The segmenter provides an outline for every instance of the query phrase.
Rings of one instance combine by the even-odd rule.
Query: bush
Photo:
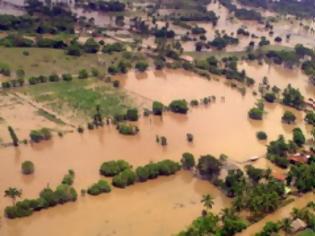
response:
[[[33,142],[40,142],[44,140],[48,140],[51,139],[51,134],[50,130],[46,128],[41,128],[43,129],[36,130],[32,130],[30,134],[30,137]]]
[[[63,74],[62,77],[63,80],[66,81],[71,81],[72,79],[72,75],[70,74]]]
[[[33,162],[29,161],[24,161],[21,166],[22,172],[23,174],[28,175],[33,173],[34,171],[34,166]]]
[[[264,99],[268,102],[272,103],[276,100],[276,96],[273,92],[269,92],[264,95]]]
[[[149,65],[148,62],[144,61],[140,61],[136,63],[135,68],[141,72],[142,72],[146,71]]]
[[[181,163],[184,169],[188,169],[188,170],[194,167],[195,165],[195,160],[193,154],[186,152],[187,153],[183,153],[181,161]]]
[[[256,133],[256,136],[258,140],[266,140],[268,138],[266,133],[264,131],[260,131]]]
[[[134,184],[136,180],[136,176],[135,172],[130,169],[125,169],[125,170],[121,172],[117,175],[113,177],[112,182],[113,186],[121,188],[125,188],[127,186]]]
[[[133,109],[128,109],[126,115],[126,119],[130,121],[137,121],[139,117],[138,113],[138,109],[136,108],[131,108]]]
[[[102,193],[109,193],[111,191],[111,187],[110,186],[106,180],[99,180],[99,181],[88,188],[87,193],[91,195],[98,195]]]
[[[257,107],[253,107],[255,108],[252,108],[249,110],[248,115],[251,119],[258,120],[262,120],[263,116],[263,110]]]
[[[175,100],[171,102],[169,106],[172,112],[177,113],[179,113],[186,114],[188,110],[188,105],[186,100]]]
[[[149,179],[150,175],[150,169],[146,166],[142,167],[137,167],[136,172],[136,174],[138,181],[143,182],[147,181]]]
[[[78,79],[79,78],[80,79],[84,79],[88,78],[89,75],[86,69],[83,69],[79,71]]]
[[[68,170],[68,173],[63,177],[62,184],[71,185],[72,185],[74,180],[75,174],[73,170]]]
[[[117,128],[120,134],[127,135],[135,135],[139,132],[139,128],[137,126],[125,123],[122,123],[118,124]]]
[[[315,126],[315,112],[311,111],[307,112],[307,113],[305,117],[305,121],[309,124]]]
[[[161,102],[155,101],[154,101],[152,105],[152,110],[154,115],[162,115],[164,107],[164,106]]]
[[[104,175],[105,176],[110,177],[114,176],[127,169],[131,168],[131,165],[127,162],[123,160],[118,160],[116,161],[112,161],[104,162],[101,166],[100,170],[100,174]]]
[[[282,117],[283,118],[281,118],[283,122],[290,124],[295,122],[296,118],[296,117],[293,113],[289,111],[285,111],[285,112]]]

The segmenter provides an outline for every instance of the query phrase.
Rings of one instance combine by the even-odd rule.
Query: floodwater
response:
[[[185,70],[169,70],[157,71],[149,70],[145,73],[130,72],[115,78],[120,80],[123,88],[140,102],[143,107],[150,107],[154,99],[167,104],[174,99],[198,99],[208,96],[216,96],[216,102],[209,105],[191,109],[187,115],[167,113],[160,117],[143,117],[137,123],[141,132],[135,136],[121,136],[112,125],[100,129],[86,132],[80,135],[76,133],[66,135],[62,138],[56,136],[50,141],[39,144],[0,149],[0,165],[2,169],[0,173],[0,193],[10,186],[15,186],[23,189],[23,198],[34,197],[47,185],[56,186],[69,168],[73,169],[76,173],[75,187],[79,192],[99,179],[98,168],[104,160],[124,159],[137,166],[167,158],[178,161],[182,153],[188,151],[196,155],[211,154],[217,156],[223,153],[229,155],[229,160],[241,166],[249,157],[265,154],[266,143],[257,141],[255,135],[257,131],[264,130],[268,135],[270,140],[275,139],[280,133],[290,137],[294,125],[285,125],[281,123],[281,116],[285,110],[293,110],[278,104],[266,105],[266,114],[263,121],[252,121],[247,118],[247,112],[254,104],[257,98],[252,95],[250,88],[244,97],[240,92],[225,85],[223,78],[209,81]],[[80,197],[77,202],[42,211],[24,219],[10,220],[3,218],[0,233],[4,235],[36,235],[44,231],[49,235],[57,235],[61,233],[68,235],[171,235],[186,227],[195,218],[199,215],[202,207],[199,201],[204,193],[211,193],[215,198],[215,212],[226,206],[231,202],[209,183],[193,178],[190,172],[181,172],[175,176],[162,178],[142,184],[138,184],[122,191],[116,189],[110,194],[97,197]],[[36,169],[34,176],[23,176],[20,172],[20,165],[25,160],[33,160]],[[168,140],[168,146],[162,147],[155,142],[156,135],[165,135]],[[261,167],[272,167],[274,171],[279,171],[263,158],[254,165]],[[297,124],[305,131],[302,113],[294,111],[297,116]],[[11,203],[9,199],[1,198],[0,211]],[[186,133],[193,133],[195,142],[191,144],[186,142]],[[278,80],[291,81],[286,75],[279,74]],[[259,81],[264,75],[262,72],[253,77]],[[23,122],[33,122],[31,119]]]

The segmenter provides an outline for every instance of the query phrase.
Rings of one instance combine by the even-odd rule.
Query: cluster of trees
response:
[[[111,190],[111,188],[107,181],[102,179],[103,180],[100,180],[96,183],[92,185],[87,189],[87,193],[94,196],[97,195],[104,193],[109,193]]]
[[[133,184],[138,181],[139,182],[144,182],[150,179],[158,178],[158,176],[171,175],[176,173],[181,167],[179,163],[169,160],[165,160],[155,163],[152,162],[146,165],[137,167],[134,172],[131,165],[127,162],[122,160],[116,161],[109,161],[103,163],[100,169],[100,173],[105,176],[109,177],[113,177],[112,182],[113,186],[121,188],[125,188],[125,187]]]
[[[212,11],[208,11],[204,12],[200,12],[188,13],[184,15],[180,15],[179,17],[175,16],[171,18],[173,18],[173,20],[185,21],[204,21],[212,23],[214,25],[216,25],[218,20],[218,16]]]
[[[287,182],[289,185],[291,184],[296,187],[298,191],[302,192],[306,192],[311,191],[315,188],[315,163],[312,161],[310,164],[292,165],[289,172],[288,171]]]
[[[123,160],[119,160],[115,161],[108,161],[103,163],[100,168],[100,174],[101,174],[107,177],[111,177],[116,175],[125,170],[131,168],[131,165],[127,162]]]
[[[42,141],[51,139],[52,135],[50,130],[47,128],[43,128],[36,130],[32,130],[30,133],[30,138],[32,141],[37,143]]]
[[[276,11],[280,13],[285,13],[301,17],[307,17],[307,18],[315,16],[315,6],[311,3],[313,3],[312,0],[307,0],[297,1],[291,0],[287,1],[285,5],[284,6],[281,2],[273,1],[271,2],[267,0],[240,0],[241,3],[245,5],[256,7],[261,7],[267,9]]]
[[[210,46],[215,48],[219,50],[221,50],[225,48],[226,46],[231,45],[237,44],[239,43],[239,39],[237,38],[235,38],[226,34],[222,36],[217,36],[211,41],[209,43]]]
[[[174,38],[175,36],[175,32],[172,30],[168,30],[168,28],[167,27],[163,27],[160,29],[156,28],[155,30],[154,28],[154,36],[157,38]]]
[[[304,96],[300,93],[299,89],[296,89],[294,88],[289,84],[283,91],[282,95],[283,97],[282,101],[284,105],[290,106],[296,108],[296,109],[300,109],[303,108],[304,104]]]
[[[21,217],[25,217],[31,215],[34,211],[38,211],[44,209],[68,202],[72,201],[76,201],[77,197],[77,193],[75,189],[70,185],[72,184],[63,183],[57,186],[56,190],[53,190],[49,187],[44,188],[40,193],[38,198],[34,199],[26,199],[22,201],[15,203],[16,197],[20,197],[22,195],[22,191],[14,188],[10,188],[5,191],[5,195],[13,199],[13,206],[9,206],[5,208],[5,214],[8,218],[12,219]]]
[[[296,118],[296,116],[290,111],[285,111],[281,119],[282,119],[282,122],[289,124],[291,124],[295,122]]]
[[[125,3],[118,1],[101,1],[90,0],[86,1],[81,1],[83,2],[77,1],[76,4],[77,6],[82,7],[87,10],[99,11],[106,12],[121,12],[125,11],[126,6]]]
[[[150,163],[144,166],[137,167],[135,171],[131,169],[127,169],[121,172],[113,178],[113,185],[117,187],[123,188],[129,185],[133,185],[136,181],[143,182],[147,181],[147,180],[156,178],[159,176],[166,176],[175,174],[181,168],[179,164],[176,162],[169,160],[165,160],[155,163]]]

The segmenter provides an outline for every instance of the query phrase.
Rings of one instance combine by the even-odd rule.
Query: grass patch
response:
[[[45,75],[49,75],[53,73],[61,74],[62,73],[66,73],[77,74],[80,69],[89,69],[94,68],[98,69],[101,73],[105,73],[106,69],[106,65],[109,65],[113,61],[118,61],[122,55],[118,53],[110,55],[108,54],[104,55],[88,54],[84,54],[79,57],[75,57],[66,55],[64,50],[57,49],[37,48],[6,48],[0,47],[0,62],[4,62],[10,66],[11,71],[15,71],[20,68],[24,69],[26,76]],[[29,56],[22,55],[24,51],[29,51]]]
[[[298,236],[315,236],[315,232],[310,229],[307,229],[303,231],[295,235]]]
[[[57,124],[61,125],[65,125],[65,123],[60,119],[55,116],[55,115],[48,112],[42,109],[39,109],[36,113],[41,116],[42,116],[48,120],[49,120]]]
[[[62,114],[66,111],[70,112],[75,115],[75,118],[82,118],[85,120],[89,119],[95,114],[96,106],[100,104],[102,115],[107,116],[111,116],[125,112],[128,108],[132,106],[132,101],[122,90],[113,88],[112,85],[93,79],[80,80],[76,79],[70,82],[49,83],[26,87],[21,89],[20,91],[25,93],[30,96],[36,101],[42,103],[44,102],[46,106],[53,110]]]

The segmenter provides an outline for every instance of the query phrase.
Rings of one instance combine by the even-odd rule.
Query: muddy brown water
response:
[[[66,135],[62,138],[56,137],[51,141],[35,145],[20,146],[19,148],[10,148],[0,149],[0,193],[10,186],[15,186],[23,189],[23,198],[33,198],[47,185],[55,187],[70,167],[76,172],[75,186],[78,191],[99,180],[98,168],[104,160],[124,159],[136,166],[163,159],[179,160],[183,152],[190,151],[197,156],[210,153],[216,156],[222,153],[227,154],[233,162],[239,164],[255,155],[265,154],[265,144],[256,140],[255,133],[260,130],[266,131],[271,141],[281,134],[291,137],[291,131],[295,126],[283,125],[280,121],[284,110],[289,109],[280,105],[266,105],[266,118],[262,122],[248,120],[247,112],[257,100],[249,90],[244,97],[236,90],[225,85],[223,79],[209,81],[189,72],[179,70],[149,71],[141,74],[133,72],[117,77],[122,83],[123,88],[143,101],[144,106],[149,106],[155,99],[167,104],[172,100],[184,98],[188,100],[214,95],[218,98],[214,104],[191,109],[186,116],[168,113],[161,117],[149,117],[140,119],[138,123],[141,132],[136,136],[127,137],[118,134],[114,127],[109,126],[80,135],[76,133]],[[79,197],[77,202],[42,211],[26,218],[14,220],[1,219],[0,235],[38,235],[44,232],[50,235],[171,235],[186,227],[195,218],[199,215],[202,207],[200,201],[203,194],[210,193],[215,199],[215,212],[230,205],[230,200],[210,184],[193,177],[191,173],[182,171],[175,176],[162,178],[142,184],[138,184],[123,190],[116,189],[111,193],[96,197]],[[35,173],[31,176],[23,176],[20,171],[21,163],[25,160],[32,160],[35,164]],[[155,142],[156,135],[163,135],[167,137],[169,145],[163,148]],[[7,205],[11,204],[11,200],[1,197],[0,212]],[[262,158],[255,165],[262,167],[274,167]],[[299,126],[305,129],[302,114],[296,112]],[[195,139],[193,144],[187,144],[186,133],[192,133]],[[278,80],[288,80],[287,76],[279,74]],[[258,80],[266,73],[262,70],[261,74],[253,77]],[[224,102],[220,97],[225,97]]]

